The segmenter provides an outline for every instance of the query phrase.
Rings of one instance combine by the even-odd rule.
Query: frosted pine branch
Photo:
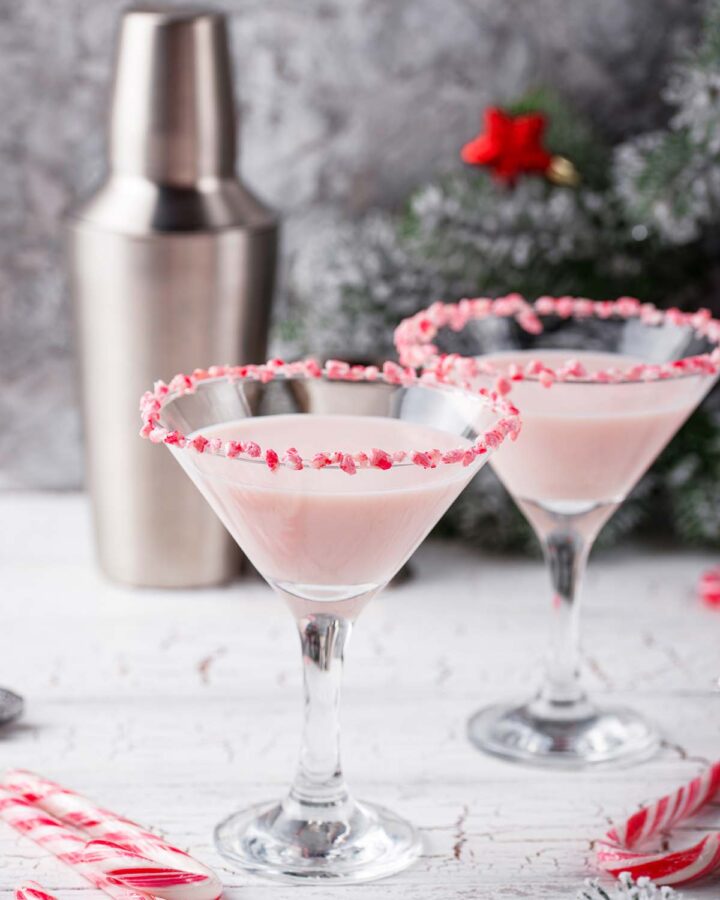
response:
[[[616,884],[607,889],[599,884],[598,880],[587,880],[583,888],[578,892],[576,900],[672,900],[682,900],[682,896],[667,886],[659,887],[644,876],[634,881],[628,873],[623,873]]]

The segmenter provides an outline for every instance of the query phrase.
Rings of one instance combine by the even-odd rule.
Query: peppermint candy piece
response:
[[[15,890],[15,896],[16,900],[57,900],[56,896],[46,890],[37,882],[28,880],[21,883]]]

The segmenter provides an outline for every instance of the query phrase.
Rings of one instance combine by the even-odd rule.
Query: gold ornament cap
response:
[[[572,161],[562,156],[556,155],[551,158],[550,163],[545,173],[548,180],[560,186],[577,187],[581,180],[580,174],[576,168]]]

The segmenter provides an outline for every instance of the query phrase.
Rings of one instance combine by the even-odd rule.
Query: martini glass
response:
[[[516,295],[494,301],[480,300],[436,306],[401,324],[396,335],[403,362],[422,362],[455,381],[459,376],[506,391],[522,411],[523,430],[517,442],[493,459],[493,468],[535,531],[542,546],[552,586],[553,627],[548,644],[544,679],[537,693],[527,702],[504,704],[481,710],[469,722],[469,738],[478,748],[502,758],[543,765],[577,768],[596,764],[627,763],[650,757],[660,745],[656,730],[645,719],[627,708],[599,708],[586,694],[580,678],[579,617],[580,586],[593,539],[717,379],[717,350],[712,356],[719,327],[704,310],[695,314],[663,312],[629,299],[599,303],[583,300],[542,298],[532,306]]]
[[[330,880],[355,883],[390,875],[410,865],[420,853],[421,841],[414,827],[384,807],[355,800],[345,784],[340,762],[338,714],[343,657],[356,618],[367,602],[390,580],[505,435],[518,427],[512,410],[483,396],[440,385],[423,384],[391,363],[388,378],[373,368],[328,364],[322,373],[314,364],[273,365],[232,369],[217,377],[178,378],[143,398],[146,437],[167,445],[256,568],[288,606],[299,631],[304,673],[305,717],[297,775],[284,799],[236,812],[218,826],[214,835],[220,854],[252,873],[285,881]]]

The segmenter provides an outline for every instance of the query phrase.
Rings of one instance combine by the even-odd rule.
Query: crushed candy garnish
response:
[[[207,369],[196,369],[191,376],[178,374],[167,384],[159,381],[141,397],[140,406],[142,421],[141,436],[155,443],[163,443],[178,449],[191,448],[197,453],[215,455],[230,459],[248,459],[263,462],[273,473],[281,466],[294,471],[335,467],[352,476],[360,469],[374,468],[385,471],[399,465],[413,464],[425,469],[435,468],[440,464],[470,464],[489,447],[494,449],[507,437],[514,439],[521,428],[517,409],[495,392],[467,385],[445,385],[443,379],[427,373],[418,374],[413,367],[387,361],[382,367],[353,365],[339,360],[330,360],[323,367],[313,358],[287,364],[282,359],[273,359],[262,365],[212,366]],[[176,430],[169,430],[160,424],[162,408],[178,395],[195,393],[198,384],[211,379],[224,378],[231,382],[248,380],[266,383],[277,378],[299,378],[318,379],[323,377],[329,380],[372,381],[384,380],[387,384],[404,386],[429,385],[444,389],[465,389],[482,399],[490,411],[501,416],[493,427],[478,439],[476,446],[469,449],[465,447],[443,452],[435,448],[427,450],[386,450],[379,448],[351,453],[339,450],[317,452],[309,459],[304,459],[294,446],[280,452],[271,448],[263,448],[253,440],[244,442],[215,438],[209,439],[200,433],[188,438]],[[458,309],[454,314],[456,324],[461,325],[462,317]]]
[[[541,296],[531,303],[519,294],[510,294],[504,297],[464,299],[456,303],[436,303],[401,322],[394,332],[395,345],[402,364],[407,367],[417,367],[443,381],[467,386],[468,381],[480,375],[496,375],[495,390],[500,397],[508,394],[513,380],[536,379],[548,389],[556,382],[585,380],[607,383],[662,380],[693,375],[716,375],[720,369],[720,347],[715,346],[714,351],[660,364],[631,364],[626,369],[611,368],[588,373],[577,360],[566,360],[557,370],[533,359],[525,365],[509,364],[502,370],[478,357],[465,357],[440,352],[434,341],[439,331],[445,327],[459,333],[472,321],[490,318],[512,318],[528,333],[539,334],[544,330],[540,316],[555,316],[562,318],[636,319],[647,326],[658,326],[667,323],[692,329],[697,336],[717,345],[720,341],[720,320],[714,319],[708,308],[685,312],[675,308],[664,310],[630,297],[622,297],[616,300],[593,301],[586,298]]]

